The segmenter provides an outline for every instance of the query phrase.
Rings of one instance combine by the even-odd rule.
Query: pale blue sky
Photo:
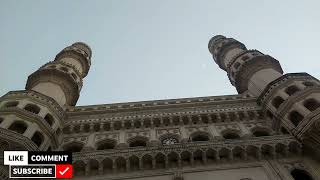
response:
[[[231,94],[236,94],[235,88],[229,83],[226,73],[218,68],[214,62],[207,48],[208,41],[213,35],[220,34],[237,39],[242,42],[250,49],[257,49],[278,59],[282,65],[285,72],[307,72],[320,79],[319,65],[320,41],[320,20],[319,1],[269,0],[262,1],[254,0],[249,1],[211,0],[113,0],[89,0],[28,0],[24,1],[12,0],[0,0],[0,56],[1,60],[0,73],[0,96],[11,90],[17,90],[24,89],[28,75],[45,63],[53,59],[60,50],[76,41],[86,42],[93,49],[92,65],[88,75],[84,80],[84,85],[77,105],[83,105],[174,98]]]

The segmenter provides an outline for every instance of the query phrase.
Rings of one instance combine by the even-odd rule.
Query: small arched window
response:
[[[299,123],[303,120],[304,116],[300,114],[300,113],[296,111],[292,111],[289,115],[289,119],[295,127],[297,127]]]
[[[294,179],[295,180],[313,180],[313,179],[309,174],[307,171],[299,169],[295,169],[291,171],[291,175]]]
[[[320,103],[314,99],[309,99],[305,100],[303,104],[308,110],[313,111],[320,107]]]
[[[293,85],[291,86],[290,86],[287,88],[286,88],[285,92],[290,96],[294,94],[299,91],[299,88],[297,86]]]
[[[54,121],[54,119],[52,115],[51,114],[47,114],[44,118],[47,123],[48,123],[51,127]]]
[[[257,128],[252,130],[252,134],[256,137],[269,136],[270,134],[269,130],[264,128]]]
[[[77,77],[75,73],[71,73],[71,75],[75,81],[76,79],[77,81]]]
[[[131,138],[133,139],[129,140],[129,147],[146,147],[147,145],[147,138],[143,137],[134,137],[136,138]]]
[[[38,114],[40,111],[40,107],[36,106],[38,105],[31,104],[27,104],[24,109],[35,114]]]
[[[272,100],[272,104],[275,108],[279,108],[279,107],[284,101],[284,99],[282,97],[278,96],[276,97]]]
[[[9,108],[10,107],[15,107],[20,103],[17,101],[9,101],[11,102],[7,102],[5,105],[5,107]]]
[[[191,136],[192,141],[194,142],[209,141],[210,139],[208,134],[206,133],[195,133],[195,134]]]
[[[222,136],[226,139],[239,139],[240,137],[240,135],[235,131],[228,131],[228,130],[224,132],[223,131]]]
[[[13,123],[12,123],[8,129],[16,132],[22,134],[25,132],[27,128],[27,124],[25,122],[21,121],[17,121]]]
[[[68,69],[65,67],[60,67],[61,70],[65,72],[68,72]]]
[[[115,149],[113,148],[115,148],[116,142],[114,140],[108,139],[106,140],[102,140],[101,142],[97,143],[97,150]]]
[[[237,69],[238,69],[241,64],[238,62],[237,61],[234,65],[234,68]]]
[[[244,61],[248,60],[249,58],[249,56],[248,55],[244,55],[241,59]]]
[[[44,139],[44,138],[42,134],[40,132],[36,131],[32,137],[31,139],[39,148],[42,143]]]
[[[63,146],[63,150],[65,151],[76,152],[80,152],[83,148],[83,144],[78,142],[74,142],[67,144]]]
[[[307,86],[305,87],[310,87],[316,85],[312,82],[307,81],[302,83],[304,84],[303,85]]]

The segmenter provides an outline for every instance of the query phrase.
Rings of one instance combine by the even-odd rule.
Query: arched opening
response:
[[[247,156],[249,160],[254,160],[259,159],[259,148],[255,146],[248,146],[247,149]]]
[[[125,121],[124,125],[126,129],[130,129],[131,127],[131,121]]]
[[[112,172],[113,168],[113,163],[111,159],[107,158],[102,161],[103,171],[104,174],[108,174]]]
[[[150,155],[144,155],[142,158],[142,163],[143,169],[152,169],[152,156]]]
[[[202,123],[207,124],[209,123],[209,120],[208,115],[202,115],[200,116],[201,118]]]
[[[245,151],[240,147],[239,146],[235,147],[232,151],[233,155],[233,159],[236,160],[243,160],[244,159],[244,155]]]
[[[38,105],[31,104],[27,104],[24,109],[35,114],[38,114],[40,111],[40,107],[36,106]]]
[[[174,167],[178,167],[178,157],[179,157],[177,153],[173,152],[172,152],[168,154],[168,159],[169,167],[174,168]]]
[[[83,127],[83,131],[86,132],[90,132],[90,125],[88,124],[84,124]]]
[[[132,156],[129,158],[130,166],[130,170],[134,171],[139,170],[139,158],[136,156]]]
[[[95,123],[93,127],[93,129],[95,132],[99,132],[100,130],[100,124],[99,123]]]
[[[147,128],[151,127],[151,123],[150,119],[145,119],[143,124],[145,124],[143,125]]]
[[[272,104],[276,109],[280,107],[279,106],[284,102],[284,99],[282,97],[278,96],[276,97],[272,100]]]
[[[234,68],[237,69],[238,69],[241,64],[238,62],[237,61],[234,65]],[[244,57],[243,55],[242,59]]]
[[[310,82],[306,81],[308,82],[303,82],[303,86],[304,85],[307,87],[315,86],[316,85],[312,82]]]
[[[303,120],[304,116],[300,114],[300,113],[296,111],[292,111],[291,113],[290,111],[289,118],[289,119],[296,128],[302,120]]]
[[[216,161],[217,159],[216,158],[217,156],[217,152],[216,151],[212,149],[208,149],[206,152],[207,160],[208,163],[212,163]]]
[[[123,124],[119,121],[115,121],[117,122],[114,122],[114,129],[116,130],[120,130],[121,128],[121,124]]]
[[[54,121],[54,119],[52,115],[48,113],[47,115],[46,113],[46,116],[44,118],[47,123],[48,123],[51,127]]]
[[[193,154],[194,160],[194,164],[197,165],[202,165],[204,163],[203,160],[203,152],[200,150],[196,150]]]
[[[219,152],[219,156],[220,160],[224,162],[229,160],[230,154],[231,153],[229,149],[225,148],[222,148]]]
[[[287,154],[287,152],[286,147],[287,149],[286,145],[280,143],[276,145],[275,148],[277,156],[277,158],[281,158],[286,156]]]
[[[291,171],[291,175],[294,179],[295,180],[313,180],[313,179],[309,174],[307,171],[299,169],[295,169]]]
[[[39,148],[42,143],[44,139],[44,136],[38,131],[36,131],[32,137],[31,139]]]
[[[269,130],[265,128],[255,128],[252,130],[252,134],[256,137],[258,137],[269,136],[270,134]]]
[[[155,158],[156,160],[156,168],[165,168],[165,159],[166,159],[165,155],[161,154],[163,153],[158,153]]]
[[[110,131],[111,127],[110,128],[110,123],[106,123],[103,125],[103,129],[106,131]]]
[[[97,175],[99,172],[99,162],[96,160],[93,159],[89,160],[89,169],[90,175]]]
[[[237,131],[231,130],[227,130],[223,132],[222,131],[222,136],[226,139],[240,139],[240,136]]]
[[[101,150],[114,149],[116,144],[116,142],[114,140],[108,139],[104,139],[106,140],[103,140],[97,143],[97,150]]]
[[[192,124],[198,124],[199,122],[199,117],[196,115],[192,116],[191,115]]]
[[[173,116],[173,123],[175,126],[179,125],[180,121],[180,120],[179,116]]]
[[[22,134],[26,131],[27,127],[27,124],[25,122],[21,121],[14,121],[16,122],[12,123],[8,129],[18,133]]]
[[[14,107],[18,106],[19,102],[17,101],[9,101],[11,102],[7,102],[4,106],[8,108],[13,107]]]
[[[82,161],[75,161],[77,162],[73,163],[73,169],[74,167],[73,174],[75,176],[84,176],[85,174],[85,163]]]
[[[293,141],[289,143],[289,151],[290,155],[296,155],[300,153],[301,151],[301,147],[299,143],[295,141]]]
[[[139,136],[138,136],[136,137],[135,137],[130,140],[129,141],[129,147],[146,147],[147,145],[147,138]]]
[[[76,133],[80,133],[80,128],[81,130],[80,125],[81,124],[78,124],[74,126],[73,131]]]
[[[169,117],[164,117],[162,118],[164,126],[169,126],[170,125],[170,121]]]
[[[273,151],[274,153],[274,148],[272,146],[268,145],[262,145],[261,150],[261,152],[262,156],[266,159],[274,158],[274,154]]]
[[[65,151],[76,152],[80,152],[83,148],[83,144],[79,142],[74,142],[67,144],[63,146],[63,150]]]
[[[190,124],[189,123],[189,117],[187,116],[182,116],[182,120],[184,125]]]
[[[141,128],[142,125],[141,124],[140,120],[135,120],[134,125],[135,128]]]
[[[156,127],[160,127],[160,119],[158,118],[154,118],[153,121],[154,126]]]
[[[181,153],[181,160],[182,166],[191,166],[191,153],[187,151],[185,151]]]
[[[126,160],[122,157],[118,157],[116,160],[117,173],[118,172],[125,172],[126,170]]]
[[[313,111],[320,107],[320,103],[314,99],[309,99],[305,100],[303,104],[308,110]]]
[[[294,94],[299,91],[299,88],[297,86],[293,85],[291,86],[290,86],[287,88],[286,88],[285,92],[290,96]]]
[[[76,79],[77,81],[77,77],[75,73],[71,73],[71,75],[75,81]]]
[[[210,139],[208,134],[204,132],[195,132],[197,133],[193,133],[191,136],[193,142],[198,142],[209,141]]]
[[[65,72],[68,72],[68,69],[65,67],[60,67],[61,70]]]

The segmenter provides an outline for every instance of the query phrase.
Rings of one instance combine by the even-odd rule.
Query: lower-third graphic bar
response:
[[[12,165],[14,166],[10,166],[10,178],[55,178],[56,175],[55,170],[55,165],[34,165],[22,166],[18,166]]]

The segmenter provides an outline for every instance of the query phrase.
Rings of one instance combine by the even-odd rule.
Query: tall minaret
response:
[[[216,35],[209,42],[208,48],[215,61],[223,70],[227,71],[230,80],[240,94],[247,91],[252,95],[257,97],[258,104],[261,105],[265,113],[272,121],[273,130],[277,131],[288,132],[293,135],[303,143],[305,148],[320,158],[320,81],[306,73],[290,73],[282,75],[283,71],[278,61],[271,57],[256,50],[249,50],[241,43],[237,40],[220,35]]]
[[[26,85],[26,90],[15,91],[11,91],[0,98],[0,134],[2,134],[0,138],[0,150],[58,150],[62,141],[62,130],[64,123],[66,106],[74,106],[77,102],[82,85],[82,80],[88,73],[91,63],[91,50],[89,46],[81,42],[77,42],[68,47],[64,48],[61,52],[56,55],[55,60],[44,65],[29,76]]]
[[[278,61],[271,57],[260,52],[256,50],[247,50],[246,46],[240,42],[232,38],[227,38],[221,35],[217,35],[212,38],[209,42],[208,47],[211,54],[212,54],[215,61],[219,66],[222,69],[228,73],[228,76],[232,85],[236,87],[238,93],[242,93],[248,90],[253,96],[259,96],[266,86],[268,84],[274,80],[282,76],[283,71]]]
[[[82,79],[86,76],[89,70],[91,63],[91,55],[92,53],[90,47],[84,43],[80,42],[77,42],[68,47],[64,48],[61,52],[56,55],[55,60],[46,64],[29,76],[26,86],[26,90],[33,90],[43,94],[52,98],[58,103],[62,106],[66,105],[70,106],[74,106],[78,100],[80,91],[83,83]]]

